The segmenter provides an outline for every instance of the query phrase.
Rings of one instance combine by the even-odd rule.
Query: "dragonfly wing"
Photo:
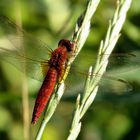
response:
[[[101,92],[104,93],[111,93],[120,94],[129,92],[133,90],[133,88],[131,84],[132,83],[130,83],[126,80],[120,77],[121,78],[117,77],[115,77],[108,75],[110,76],[106,75],[104,75],[99,84],[101,88],[100,89]]]
[[[116,94],[121,94],[125,93],[130,92],[133,90],[133,87],[129,81],[127,81],[127,79],[118,76],[115,77],[114,73],[113,75],[108,74],[108,72],[106,72],[103,76],[99,82],[99,89],[100,89],[99,91],[103,94],[113,93]],[[73,67],[70,72],[70,74],[67,79],[66,82],[67,80],[66,86],[67,84],[66,92],[69,93],[64,95],[69,96],[73,96],[79,94],[77,93],[82,93],[84,92],[84,88],[87,75],[87,74],[86,70],[85,72],[76,71],[78,70],[76,68],[75,72]],[[93,77],[94,76],[100,77],[100,75],[93,73]]]
[[[38,61],[23,57],[20,53],[17,52],[19,51],[13,50],[9,50],[2,48],[0,48],[0,59],[5,61],[13,65],[19,70],[23,72],[29,76],[30,77],[37,80],[42,81],[43,81],[45,75],[44,74],[42,70],[42,66],[43,67],[47,69],[48,65],[47,60],[46,62],[44,61],[45,62]]]
[[[51,49],[47,47],[46,43],[42,42],[42,41],[26,32],[18,26],[13,22],[6,17],[4,16],[0,16],[0,36],[1,34],[0,46],[6,47],[10,47],[5,45],[7,45],[7,40],[5,39],[8,39],[12,46],[13,45],[17,50],[18,48],[19,53],[23,54],[21,55],[26,55],[26,57],[31,59],[38,60],[45,60],[49,58],[50,56]],[[4,41],[2,45],[1,46],[1,42],[4,40],[6,41],[4,45]]]
[[[0,16],[0,58],[10,63],[16,67],[21,71],[23,71],[29,76],[35,79],[42,81],[44,74],[42,74],[42,72],[45,73],[44,70],[47,70],[48,65],[47,60],[50,57],[51,49],[47,47],[45,43],[31,35],[27,33],[13,22],[6,17],[2,16]]]

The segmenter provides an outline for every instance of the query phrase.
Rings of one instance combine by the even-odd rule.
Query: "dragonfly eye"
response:
[[[65,46],[66,47],[68,52],[72,51],[73,49],[73,42],[70,42],[72,41],[65,39],[63,39],[59,41],[58,46]]]

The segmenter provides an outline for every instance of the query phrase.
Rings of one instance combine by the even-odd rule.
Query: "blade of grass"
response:
[[[75,29],[73,34],[72,41],[75,42],[74,49],[75,47],[75,55],[69,59],[66,70],[66,72],[63,77],[63,80],[60,85],[64,82],[68,74],[70,67],[70,66],[76,57],[83,46],[88,36],[90,28],[90,22],[91,18],[95,12],[100,1],[101,0],[89,0],[88,2],[85,10],[79,18],[78,18]],[[47,123],[48,122],[55,111],[56,110],[56,106],[54,108],[54,102],[57,105],[59,102],[61,98],[62,95],[60,94],[61,96],[59,96],[58,91],[60,91],[59,88],[61,89],[61,93],[63,93],[64,89],[65,88],[60,88],[62,87],[58,85],[58,87],[56,91],[55,92],[56,95],[53,95],[53,97],[55,98],[51,99],[51,103],[50,101],[48,107],[46,110],[45,117],[44,115],[44,120],[43,120],[36,137],[36,140],[40,140],[44,131],[45,127]],[[80,125],[79,126],[80,128]]]
[[[77,138],[81,128],[81,119],[84,115],[93,102],[97,93],[98,89],[98,84],[102,76],[106,70],[106,68],[108,64],[108,59],[117,42],[119,37],[120,37],[120,30],[121,30],[125,20],[127,12],[130,7],[131,3],[131,0],[118,0],[117,2],[117,6],[113,19],[110,23],[108,28],[107,33],[105,40],[106,41],[101,41],[96,65],[95,66],[94,70],[92,70],[92,66],[91,68],[90,66],[89,73],[85,86],[85,89],[83,95],[84,95],[82,99],[80,101],[78,94],[77,100],[78,100],[73,118],[72,124],[69,135],[67,139],[68,140],[74,140]],[[103,55],[105,54],[110,54],[108,55]],[[96,75],[94,74],[95,72],[96,74]]]
[[[21,74],[22,80],[22,97],[23,113],[23,130],[24,138],[25,140],[29,140],[30,136],[29,134],[30,134],[29,132],[30,128],[29,130],[30,126],[29,128],[30,124],[29,113],[29,102],[28,91],[28,87],[27,82],[25,69],[23,70],[23,74]],[[22,19],[21,8],[20,3],[16,1],[14,4],[15,4],[15,8],[16,8],[15,10],[16,24],[20,26],[19,27],[23,28],[22,27]],[[23,49],[24,47],[22,46],[23,42],[22,38],[20,38],[18,44],[19,42],[19,45],[22,49],[24,54],[24,49]],[[21,36],[21,32],[18,31],[18,29],[17,29],[17,33],[20,37]],[[25,68],[25,63],[24,65],[23,63],[24,67],[22,68]]]

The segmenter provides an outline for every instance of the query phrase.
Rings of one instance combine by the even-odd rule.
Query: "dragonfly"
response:
[[[42,68],[42,72],[43,72],[45,76],[43,82],[43,83],[38,93],[35,103],[32,120],[31,123],[36,123],[36,122],[46,106],[51,96],[53,91],[56,84],[61,82],[63,78],[63,76],[66,70],[66,63],[68,60],[70,52],[72,52],[73,51],[74,43],[66,39],[63,39],[59,41],[58,46],[54,51],[51,51],[51,56],[49,60],[47,61],[43,60],[39,61],[39,60],[36,62],[40,62]],[[19,57],[30,60],[30,64],[31,62],[35,62],[37,60],[34,60],[34,55],[33,51],[32,57],[24,56],[27,54],[21,54],[19,50],[12,50],[11,52],[5,49],[1,49],[4,51],[4,55],[7,57],[9,55],[13,54],[13,57]],[[6,29],[3,33],[9,28],[12,28],[8,30],[13,32],[12,33],[12,34],[7,34],[11,36],[13,33],[16,33],[16,30],[17,26],[7,18],[5,17],[0,17],[0,21],[2,26],[7,26]],[[31,43],[30,42],[26,42],[27,40],[25,42],[28,47],[27,43]],[[5,29],[5,28],[2,27],[2,29]],[[36,52],[34,53],[38,53],[40,52]],[[41,48],[37,49],[40,50],[40,49]]]
[[[66,72],[67,62],[69,58],[72,54],[73,56],[74,46],[74,42],[71,41],[67,39],[63,39],[59,41],[58,46],[54,51],[47,47],[45,43],[31,35],[27,33],[8,18],[3,16],[0,16],[0,33],[7,39],[6,43],[8,44],[4,43],[4,47],[10,44],[11,47],[6,48],[2,47],[4,42],[1,36],[0,47],[0,58],[12,64],[16,67],[22,71],[25,71],[26,74],[31,77],[40,81],[43,81],[42,86],[41,86],[36,99],[32,117],[32,119],[31,123],[35,124],[47,105],[49,101],[54,90],[55,86],[63,80],[64,73]],[[18,59],[19,63],[16,63]]]

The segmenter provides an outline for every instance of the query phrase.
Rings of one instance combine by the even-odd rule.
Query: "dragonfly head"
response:
[[[66,47],[67,51],[69,52],[73,51],[74,47],[74,43],[72,41],[65,39],[63,39],[59,41],[58,46],[62,46]]]

